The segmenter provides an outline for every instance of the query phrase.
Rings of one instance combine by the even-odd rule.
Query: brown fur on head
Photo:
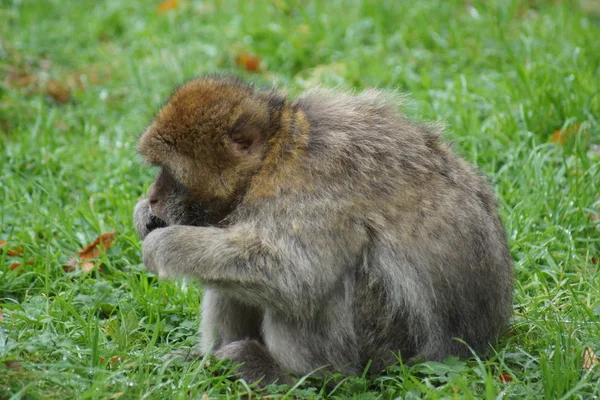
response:
[[[239,80],[217,77],[203,77],[186,83],[175,91],[140,138],[138,148],[147,163],[163,168],[175,180],[185,187],[199,200],[217,202],[228,202],[247,184],[251,176],[260,166],[267,142],[278,130],[279,115],[285,104],[285,99],[274,92],[257,90]]]

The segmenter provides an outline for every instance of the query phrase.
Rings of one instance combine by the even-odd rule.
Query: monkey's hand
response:
[[[140,239],[144,240],[149,233],[157,228],[161,228],[167,226],[164,222],[151,213],[151,211],[148,200],[145,199],[138,202],[135,207],[134,212],[134,223],[136,231]]]
[[[353,253],[339,251],[332,235],[325,236],[318,244],[309,242],[308,234],[301,240],[297,237],[282,236],[279,231],[272,232],[254,223],[224,228],[175,225],[157,229],[149,233],[143,242],[143,260],[147,269],[157,274],[161,279],[185,276],[195,277],[214,287],[226,289],[230,295],[252,305],[277,309],[283,312],[293,311],[307,315],[315,312],[322,299],[331,294],[357,253],[363,246],[362,242],[353,243]],[[320,265],[329,265],[330,269],[324,272]],[[313,262],[318,256],[322,261],[318,264]],[[304,243],[311,243],[313,248]]]
[[[192,227],[180,225],[172,225],[151,230],[143,240],[143,244],[142,255],[144,264],[148,270],[155,273],[161,278],[166,278],[174,276],[181,276],[190,271],[194,268],[189,265],[191,254],[195,249],[194,245],[195,241],[193,235],[191,238],[187,230]]]
[[[165,254],[164,253],[169,251],[165,238],[169,236],[167,230],[177,228],[177,225],[169,228],[161,228],[148,231],[143,239],[143,248],[142,252],[144,265],[151,272],[156,273],[159,277],[163,278],[167,276]]]

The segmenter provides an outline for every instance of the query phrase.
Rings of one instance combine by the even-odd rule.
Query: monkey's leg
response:
[[[333,371],[345,374],[356,374],[361,372],[360,357],[361,349],[358,345],[354,322],[351,288],[339,287],[329,295],[331,301],[317,314],[307,319],[293,319],[286,315],[266,311],[262,327],[265,345],[272,356],[285,371],[290,371],[299,376],[310,374],[320,375],[326,371]]]
[[[201,344],[201,351],[207,353],[211,351],[216,351],[220,348],[230,343],[244,339],[252,339],[262,342],[260,331],[260,327],[263,319],[261,311],[257,308],[245,304],[235,299],[226,296],[220,293],[216,288],[205,287],[203,297],[201,326],[200,330],[202,335]]]
[[[236,370],[236,374],[242,379],[249,383],[260,381],[258,385],[260,387],[276,382],[280,384],[284,384],[289,382],[289,378],[283,369],[275,360],[263,344],[255,340],[246,339],[233,342],[222,347],[215,352],[215,356],[220,359],[231,359],[234,365],[241,364]]]
[[[342,244],[352,244],[350,251],[339,244],[336,236],[330,231],[322,232],[318,243],[298,233],[292,237],[272,237],[278,230],[255,231],[263,228],[258,224],[247,223],[226,228],[182,226],[173,226],[152,231],[146,238],[143,245],[144,263],[149,270],[157,273],[162,278],[181,275],[196,276],[210,287],[215,287],[243,304],[249,304],[266,311],[262,325],[263,338],[272,357],[287,371],[304,374],[326,365],[347,372],[355,372],[359,358],[354,330],[352,282],[353,275],[350,267],[363,247],[360,234],[353,235]],[[210,312],[232,316],[230,305],[220,307],[218,303],[210,308],[208,321],[217,321]],[[227,327],[231,320],[219,319]]]
[[[215,288],[205,287],[203,295],[202,312],[200,327],[201,339],[199,348],[181,349],[162,357],[166,360],[181,358],[185,360],[190,360],[201,358],[207,354],[212,353],[233,342],[248,339],[263,343],[260,330],[263,317],[263,313],[254,307],[246,305],[236,300],[223,295]]]

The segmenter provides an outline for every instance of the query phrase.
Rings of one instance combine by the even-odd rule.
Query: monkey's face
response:
[[[179,181],[164,167],[159,169],[157,176],[148,191],[148,203],[150,218],[149,230],[166,225],[192,225],[196,226],[219,225],[231,211],[232,205],[228,203],[224,203],[217,200],[207,201],[196,195]]]
[[[154,120],[139,139],[138,149],[147,164],[161,168],[148,193],[151,214],[170,225],[176,224],[195,225],[217,224],[232,210],[243,193],[252,173],[260,166],[262,152],[269,126],[269,112],[267,103],[255,97],[253,89],[235,81],[219,80],[204,78],[186,84],[176,91],[158,113]]]

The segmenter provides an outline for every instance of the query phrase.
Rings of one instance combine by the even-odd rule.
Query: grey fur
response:
[[[397,113],[396,99],[374,90],[355,95],[319,90],[309,91],[294,104],[305,114],[310,126],[309,140],[296,172],[309,183],[304,191],[285,190],[251,203],[242,197],[226,215],[226,223],[186,223],[181,202],[171,201],[162,217],[170,226],[148,232],[146,219],[151,215],[147,202],[136,205],[135,226],[143,241],[143,257],[146,267],[163,278],[191,276],[202,280],[206,289],[202,314],[202,351],[214,350],[217,356],[244,363],[238,373],[251,382],[264,375],[263,383],[286,380],[285,370],[302,375],[324,366],[349,374],[359,373],[370,359],[376,371],[394,361],[398,351],[406,359],[443,360],[447,355],[468,356],[471,351],[456,338],[482,352],[506,326],[512,307],[513,270],[504,231],[496,210],[494,197],[485,179],[439,140],[439,128],[412,123]]]
[[[143,199],[137,203],[134,209],[134,224],[137,234],[143,241],[150,231],[148,224],[151,219],[151,214],[149,204],[147,199]]]

